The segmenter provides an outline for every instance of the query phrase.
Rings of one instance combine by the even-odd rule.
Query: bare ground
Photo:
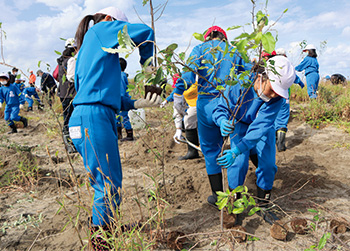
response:
[[[135,203],[135,199],[147,204],[150,189],[154,189],[155,184],[147,175],[155,177],[157,186],[161,188],[163,198],[169,202],[165,217],[167,229],[189,235],[183,247],[189,249],[194,246],[193,250],[267,250],[304,250],[318,244],[323,234],[329,230],[329,220],[334,217],[343,217],[350,223],[350,170],[350,151],[349,147],[350,135],[335,127],[329,126],[316,130],[304,123],[295,119],[290,122],[287,137],[287,151],[277,154],[277,164],[279,168],[275,181],[272,200],[280,207],[279,215],[283,222],[287,222],[294,217],[312,219],[315,214],[307,210],[312,208],[318,210],[325,221],[316,221],[318,227],[316,231],[305,235],[296,234],[290,231],[285,241],[274,240],[270,235],[270,225],[266,223],[258,216],[241,216],[239,220],[248,233],[259,238],[242,243],[226,242],[215,233],[220,231],[220,212],[206,204],[210,189],[203,158],[178,162],[177,158],[186,153],[186,146],[173,143],[173,127],[170,117],[172,108],[168,107],[165,112],[158,109],[146,112],[146,119],[152,128],[135,131],[137,140],[133,142],[124,142],[120,144],[120,153],[123,169],[123,191],[124,199],[121,209],[126,218],[148,217],[148,211]],[[87,242],[88,213],[81,207],[90,208],[92,193],[87,185],[87,177],[79,155],[70,155],[74,171],[69,164],[57,126],[49,111],[42,113],[33,113],[22,113],[30,119],[28,128],[22,129],[15,135],[7,135],[5,122],[1,120],[0,177],[0,250],[80,250]],[[20,182],[7,183],[10,173],[16,172],[17,182],[20,176],[18,164],[29,160],[31,166],[38,165],[37,179],[25,179]],[[331,250],[339,246],[340,250],[347,250],[350,245],[350,235],[348,231],[331,237],[326,244],[326,250]],[[252,194],[256,193],[254,167],[252,163],[245,183]],[[172,249],[161,244],[157,249]],[[75,229],[69,218],[74,222],[79,219]],[[164,177],[162,173],[162,161],[164,161]],[[220,244],[216,246],[210,245],[214,241]],[[58,211],[63,203],[65,208]],[[163,157],[155,158],[158,153]],[[80,188],[75,187],[78,182]]]

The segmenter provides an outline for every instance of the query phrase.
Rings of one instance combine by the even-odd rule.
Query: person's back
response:
[[[69,98],[73,99],[76,94],[74,83],[68,80],[67,75],[67,68],[68,70],[67,64],[70,58],[72,58],[73,53],[75,53],[75,49],[73,47],[69,47],[64,50],[61,57],[57,59],[58,64],[59,68],[58,73],[58,79],[59,83],[58,90],[58,96],[61,98]]]

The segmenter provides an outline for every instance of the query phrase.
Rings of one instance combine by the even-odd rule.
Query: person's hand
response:
[[[160,104],[160,108],[164,108],[165,106],[168,102],[169,101],[165,100]]]
[[[184,97],[182,95],[174,94],[174,107],[180,115],[184,116],[188,113],[186,113],[186,108],[184,102]]]
[[[180,141],[179,143],[178,139],[183,139],[182,132],[182,130],[180,129],[176,129],[176,132],[173,137],[174,141],[178,144],[180,144]]]
[[[1,102],[0,105],[0,110],[2,108],[3,104]]]
[[[220,131],[222,136],[224,137],[229,135],[233,133],[235,128],[235,127],[232,123],[232,121],[226,119],[222,119],[220,122]]]
[[[241,153],[239,149],[236,146],[235,148],[228,150],[226,150],[224,151],[222,156],[218,158],[217,159],[217,163],[224,168],[227,168],[231,166],[234,162],[237,156]]]
[[[147,92],[146,99],[142,98],[135,101],[134,106],[136,109],[140,108],[149,107],[158,106],[160,104],[161,100],[161,96],[155,93],[153,93],[152,97],[150,91],[148,94]]]
[[[21,103],[19,106],[20,109],[23,109],[24,107],[23,103],[22,105]]]
[[[27,94],[25,94],[25,98],[29,98],[29,95]]]

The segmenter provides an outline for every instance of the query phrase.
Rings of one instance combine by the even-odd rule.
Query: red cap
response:
[[[176,75],[175,73],[173,77],[172,80],[173,78],[173,83],[172,87],[175,88],[175,85],[178,79],[179,77],[180,79],[180,76],[177,72]]]
[[[211,33],[215,31],[222,33],[225,37],[227,40],[227,36],[226,33],[221,27],[217,26],[213,26],[209,28],[206,32],[204,36],[204,40],[206,40],[206,39],[210,34]]]
[[[274,51],[270,54],[265,51],[263,51],[261,56],[264,57],[268,57],[275,56],[276,55],[276,51]]]

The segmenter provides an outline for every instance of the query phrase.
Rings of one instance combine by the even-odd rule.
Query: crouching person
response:
[[[0,81],[1,85],[0,92],[0,108],[2,108],[3,103],[5,100],[6,106],[4,113],[4,119],[8,122],[8,126],[12,129],[9,134],[13,133],[17,133],[17,129],[14,121],[21,121],[26,128],[28,124],[26,118],[19,116],[19,112],[20,108],[23,108],[24,100],[23,95],[19,89],[15,84],[9,84],[9,77],[7,73],[2,73],[0,76]]]
[[[25,101],[28,102],[28,107],[27,112],[32,111],[33,111],[33,104],[34,102],[33,97],[38,103],[38,109],[41,110],[43,109],[43,104],[42,104],[35,87],[33,83],[32,84],[31,82],[30,87],[28,87],[23,90],[23,94],[25,97]]]
[[[275,56],[274,58],[267,61],[267,67],[259,66],[255,68],[253,76],[255,80],[249,88],[245,88],[239,84],[230,87],[224,92],[229,101],[229,107],[225,100],[221,97],[217,106],[213,114],[213,120],[220,128],[222,136],[231,136],[231,149],[224,151],[222,156],[217,159],[220,166],[227,168],[228,182],[230,190],[243,185],[245,180],[248,169],[248,163],[250,155],[255,156],[257,167],[256,171],[257,181],[257,196],[260,207],[266,208],[270,199],[275,175],[277,171],[277,167],[275,161],[276,150],[275,145],[275,130],[274,123],[278,113],[283,103],[284,99],[288,99],[288,89],[293,83],[295,79],[295,71],[289,60],[282,56]],[[263,215],[265,220],[271,224],[275,220],[279,218],[271,212],[262,210]],[[235,126],[232,127],[230,108],[233,114],[238,110],[235,120]]]

